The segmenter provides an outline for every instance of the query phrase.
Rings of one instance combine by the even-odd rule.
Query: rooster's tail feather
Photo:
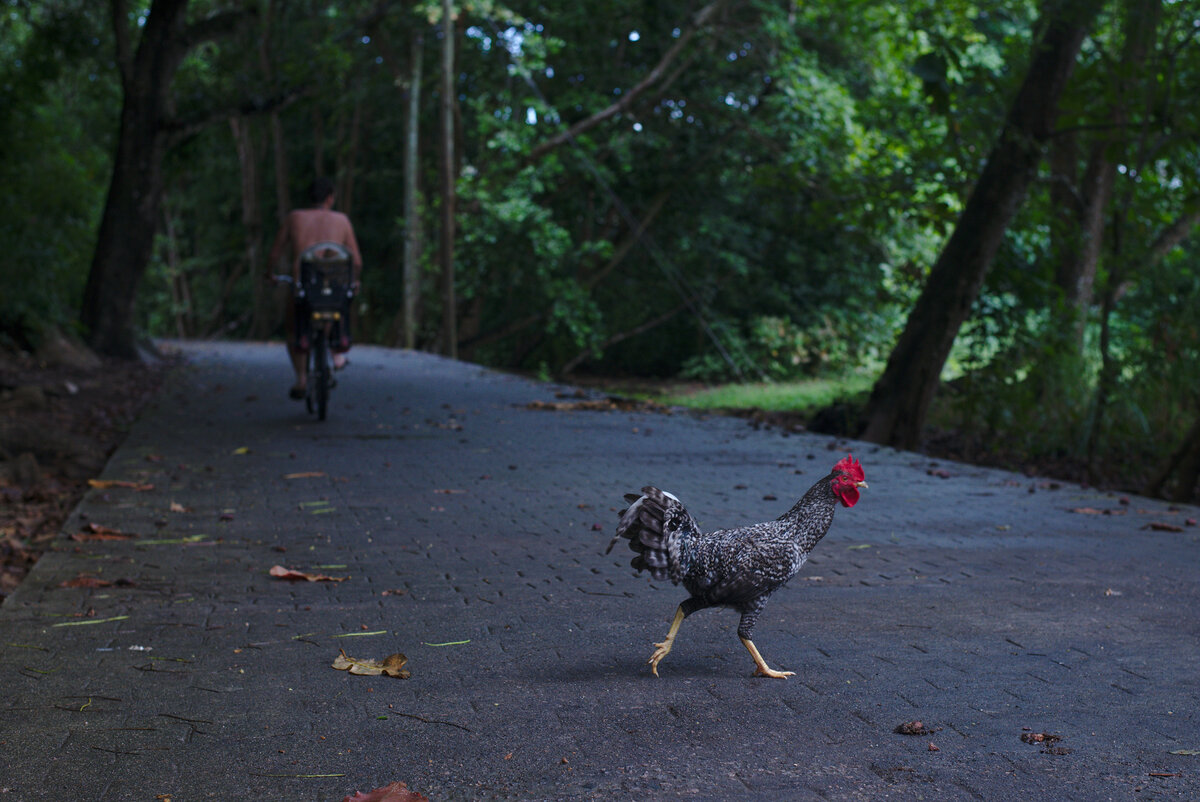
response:
[[[677,584],[687,568],[683,564],[684,540],[698,534],[698,527],[678,498],[653,486],[644,487],[642,495],[628,494],[624,497],[631,504],[621,515],[614,538],[610,543],[606,553],[622,538],[628,539],[630,548],[637,553],[630,564],[639,571],[647,570],[655,580],[669,578]]]

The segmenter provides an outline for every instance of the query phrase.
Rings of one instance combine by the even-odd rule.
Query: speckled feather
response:
[[[648,571],[656,579],[670,578],[673,583],[682,585],[692,595],[683,605],[686,614],[711,606],[728,606],[743,614],[738,635],[749,638],[759,613],[772,593],[798,573],[811,551],[830,528],[839,499],[831,483],[842,473],[836,470],[815,483],[793,507],[776,520],[704,534],[678,498],[655,487],[644,487],[641,496],[626,495],[631,504],[622,514],[609,551],[624,537],[636,554],[631,563],[635,569]]]

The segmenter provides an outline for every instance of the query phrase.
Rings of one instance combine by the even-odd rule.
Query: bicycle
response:
[[[352,278],[350,253],[344,246],[331,242],[319,242],[300,254],[300,283],[296,285],[292,276],[278,275],[274,279],[294,285],[294,299],[297,306],[296,318],[297,338],[303,347],[307,332],[311,330],[311,341],[307,343],[308,380],[305,400],[307,411],[323,422],[326,418],[330,392],[336,384],[333,378],[331,335],[336,325],[348,326],[350,304],[357,286]]]

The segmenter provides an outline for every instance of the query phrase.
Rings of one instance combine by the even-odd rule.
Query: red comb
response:
[[[847,456],[835,464],[833,470],[842,472],[856,482],[865,481],[865,475],[861,464],[848,453]]]

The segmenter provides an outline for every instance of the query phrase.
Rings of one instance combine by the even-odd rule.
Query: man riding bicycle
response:
[[[345,214],[332,210],[334,199],[334,186],[332,180],[320,176],[312,184],[310,192],[312,207],[290,211],[276,237],[268,259],[268,279],[272,279],[274,270],[286,247],[290,246],[290,269],[295,287],[300,285],[301,254],[318,243],[329,242],[344,246],[350,254],[353,282],[357,285],[361,274],[362,262],[352,223]],[[303,325],[298,332],[297,302],[289,298],[285,313],[285,325],[288,352],[295,372],[295,383],[289,392],[290,398],[305,399],[307,383],[307,357],[308,344]],[[345,353],[350,346],[348,321],[342,321],[341,334],[332,344],[334,369],[339,370],[347,364]]]

